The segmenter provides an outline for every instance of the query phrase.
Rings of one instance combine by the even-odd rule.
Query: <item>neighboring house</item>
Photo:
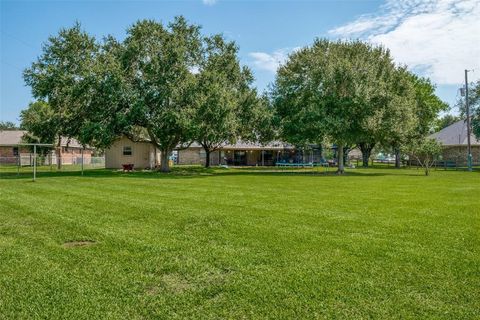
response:
[[[0,163],[18,163],[19,156],[28,156],[30,153],[30,148],[27,146],[22,146],[18,144],[21,143],[23,135],[27,132],[26,131],[18,130],[2,130],[0,133]]]
[[[257,143],[240,142],[233,144],[226,144],[210,154],[210,164],[215,165],[226,164],[224,165],[247,166],[271,166],[280,161],[291,162],[308,162],[312,161],[310,152],[305,152],[305,157],[300,150],[296,150],[294,146],[281,142],[271,142],[264,145]],[[176,164],[205,164],[206,156],[205,150],[197,143],[193,143],[188,149],[178,150]]]
[[[444,160],[449,160],[456,161],[460,164],[465,164],[467,157],[467,127],[466,120],[460,120],[434,134],[433,134],[428,137],[435,139],[442,144],[443,150],[442,156]],[[473,133],[471,135],[471,146],[473,162],[476,163],[480,162],[480,139],[477,139]]]
[[[210,164],[213,166],[218,165],[251,166],[271,166],[278,162],[319,162],[321,157],[319,149],[305,151],[297,149],[292,145],[281,142],[272,142],[265,145],[254,143],[238,142],[235,144],[227,144],[210,154]],[[105,158],[106,168],[119,169],[125,164],[133,164],[136,169],[151,168],[160,165],[160,151],[156,148],[146,139],[142,141],[133,141],[125,136],[123,136],[116,141],[112,146],[105,151]],[[185,149],[178,149],[174,151],[171,157],[175,164],[188,165],[204,165],[206,158],[205,150],[198,143],[194,143]]]
[[[5,163],[18,163],[19,159],[22,165],[30,164],[33,155],[31,147],[24,145],[25,143],[22,139],[27,132],[23,130],[2,130],[0,133],[0,162]],[[93,148],[84,148],[77,140],[73,139],[68,140],[67,138],[62,137],[61,144],[61,156],[62,164],[72,164],[81,163],[82,153],[83,148],[83,152],[84,164],[89,164],[93,153]],[[47,154],[49,163],[56,163],[57,159],[56,158],[55,147],[52,147],[52,151]]]

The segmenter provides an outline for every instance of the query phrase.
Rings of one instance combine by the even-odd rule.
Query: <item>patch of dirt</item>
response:
[[[145,292],[147,295],[151,296],[159,294],[163,291],[163,292],[167,291],[171,292],[175,294],[180,294],[185,292],[194,288],[194,285],[187,281],[185,278],[178,274],[172,273],[174,274],[166,274],[161,277],[161,281],[159,285],[154,285],[148,288]]]
[[[69,241],[64,243],[63,246],[66,248],[79,247],[93,246],[96,242],[91,240],[81,240],[79,241]]]
[[[233,270],[213,268],[212,269],[196,276],[187,278],[179,273],[170,273],[161,275],[161,277],[157,282],[146,288],[145,294],[149,296],[153,296],[168,292],[179,295],[188,292],[204,289],[208,289],[211,293],[210,299],[221,299],[223,295],[222,288],[225,284],[232,273]]]
[[[152,287],[151,287],[146,290],[146,294],[150,296],[156,295],[158,294],[160,290],[159,287],[154,286]]]
[[[165,286],[171,291],[175,293],[181,293],[190,289],[194,286],[185,279],[177,274],[167,274],[162,277],[162,281]]]

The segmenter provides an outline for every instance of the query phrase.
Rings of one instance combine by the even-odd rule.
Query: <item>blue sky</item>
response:
[[[22,72],[41,52],[41,46],[48,36],[54,34],[62,27],[69,27],[77,20],[81,22],[84,29],[99,38],[110,33],[122,40],[127,27],[139,19],[149,18],[167,22],[177,15],[184,15],[190,22],[201,24],[205,34],[221,33],[238,44],[242,63],[251,67],[254,72],[258,89],[263,90],[273,81],[275,70],[295,48],[310,44],[315,37],[340,38],[358,38],[390,47],[397,62],[406,64],[414,71],[423,76],[428,76],[438,85],[437,92],[442,99],[450,103],[455,101],[465,68],[478,70],[471,74],[472,80],[480,78],[480,5],[478,0],[403,0],[363,1],[359,0],[343,1],[232,1],[224,0],[154,1],[0,1],[0,120],[18,122],[18,114],[32,99],[29,88],[23,84]]]

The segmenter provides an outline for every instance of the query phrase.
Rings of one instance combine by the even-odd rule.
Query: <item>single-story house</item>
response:
[[[443,145],[443,152],[442,156],[443,160],[455,161],[460,165],[466,164],[467,154],[467,127],[466,120],[460,120],[434,134],[433,134],[428,137],[435,139]],[[480,139],[478,139],[472,132],[470,137],[471,143],[471,148],[473,163],[480,163]]]
[[[23,165],[28,165],[32,163],[33,153],[31,146],[27,146],[23,140],[23,138],[28,131],[23,130],[0,130],[0,163],[19,163]],[[89,164],[93,153],[93,149],[88,147],[84,148],[76,139],[68,139],[62,136],[61,145],[61,160],[62,164],[72,164],[81,163],[82,153],[83,148],[83,154],[84,164]],[[48,153],[46,161],[52,164],[57,162],[55,148],[53,146],[52,150]]]
[[[291,162],[308,162],[313,160],[308,159],[307,152],[304,157],[300,150],[296,150],[294,146],[286,143],[276,141],[265,144],[246,142],[240,141],[234,144],[226,144],[210,154],[210,165],[217,165],[252,166],[271,166],[280,161]],[[206,160],[206,154],[204,149],[199,143],[192,143],[189,148],[177,150],[175,160],[176,164],[200,164],[204,165]]]
[[[305,150],[297,148],[290,144],[276,141],[265,144],[246,142],[240,141],[234,144],[226,144],[217,150],[213,151],[210,155],[210,165],[221,165],[246,166],[271,166],[279,162],[301,163],[316,162],[320,162],[322,157],[320,148],[312,146]],[[160,164],[160,152],[147,138],[140,141],[133,141],[125,136],[123,136],[115,141],[113,145],[105,151],[105,160],[106,168],[119,169],[128,164],[132,164],[136,169],[153,168]],[[186,165],[205,165],[206,155],[205,151],[201,145],[194,142],[187,149],[179,148],[173,151],[171,159],[175,164]]]
[[[266,145],[239,142],[233,145],[227,144],[210,154],[210,165],[215,165],[224,164],[241,166],[264,165],[273,165],[277,160],[286,158],[286,154],[294,154],[295,150],[292,146],[281,143],[270,143]],[[152,168],[160,164],[160,151],[151,142],[146,139],[142,141],[133,141],[125,136],[123,136],[115,141],[113,145],[105,151],[105,160],[106,168],[121,168],[125,164],[133,164],[135,169]],[[174,151],[171,157],[175,164],[188,165],[204,165],[206,157],[205,151],[201,145],[197,143],[192,143],[188,148],[184,149],[179,148]]]

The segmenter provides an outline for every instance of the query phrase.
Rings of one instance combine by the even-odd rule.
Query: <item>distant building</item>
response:
[[[23,165],[27,165],[31,163],[32,155],[32,150],[30,146],[26,146],[23,138],[27,132],[23,130],[2,130],[0,133],[0,163],[19,163]],[[93,153],[93,148],[84,148],[76,139],[68,139],[62,136],[61,145],[61,159],[62,164],[72,164],[81,163],[82,153],[83,148],[83,152],[84,164],[89,164]],[[47,154],[49,163],[57,163],[55,147],[52,147],[52,150]]]
[[[428,137],[435,139],[443,145],[443,152],[442,156],[444,160],[449,160],[456,161],[461,165],[466,164],[467,154],[467,127],[466,120],[460,120],[434,134],[433,134]],[[473,162],[478,164],[480,161],[480,140],[476,138],[472,132],[471,137],[471,146]]]
[[[265,144],[244,142],[240,141],[234,144],[226,144],[210,154],[210,164],[213,166],[218,165],[249,166],[270,166],[274,165],[278,162],[306,163],[311,162],[320,162],[321,156],[321,150],[313,148],[306,150],[299,149],[290,144],[276,141]],[[135,168],[152,168],[160,164],[160,151],[152,145],[150,141],[146,140],[142,141],[133,141],[124,136],[115,141],[112,146],[105,151],[105,158],[106,168],[121,168],[125,164],[133,164]],[[197,143],[193,143],[187,148],[174,150],[171,159],[175,164],[186,165],[204,165],[206,160],[206,155],[205,151],[201,145]]]
[[[215,151],[210,154],[210,165],[216,165],[253,166],[271,166],[280,161],[289,162],[308,162],[313,161],[311,152],[305,152],[305,154],[300,150],[296,149],[293,145],[277,141],[272,142],[265,144],[246,142],[240,141],[234,144],[225,144]],[[193,143],[190,147],[182,150],[178,150],[178,155],[176,161],[179,164],[200,164],[204,165],[206,160],[206,154],[204,149],[199,143]]]
[[[160,152],[149,140],[139,141],[133,141],[125,136],[123,136],[116,140],[109,148],[105,150],[105,168],[117,169],[122,168],[122,165],[127,164],[133,164],[135,168],[139,169],[148,168],[153,168],[160,163]]]

